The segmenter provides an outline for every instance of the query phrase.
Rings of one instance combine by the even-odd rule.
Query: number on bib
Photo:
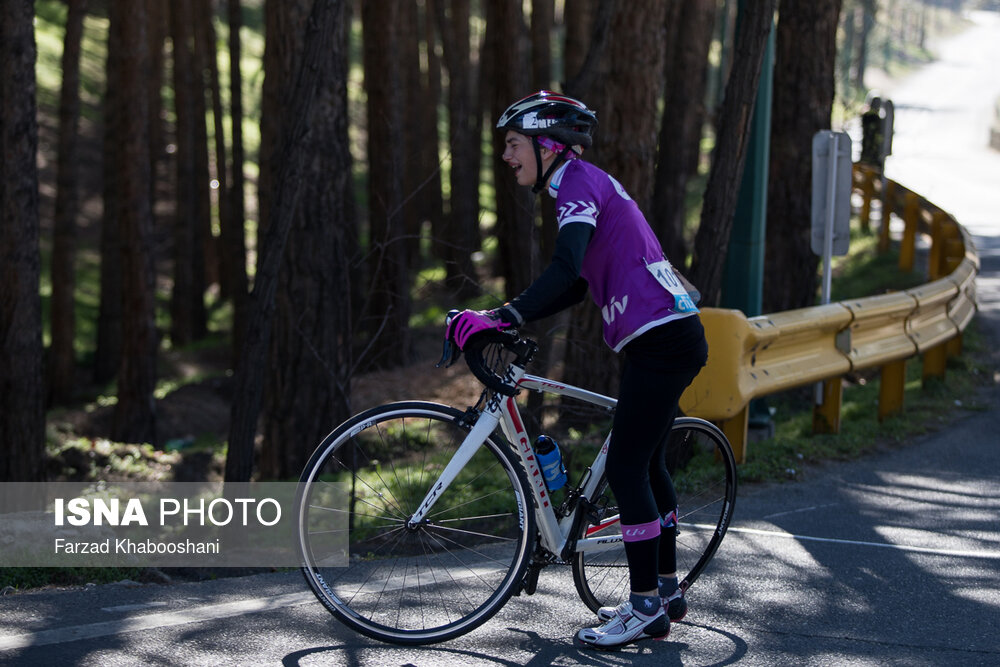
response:
[[[647,268],[660,285],[674,296],[675,304],[673,310],[679,313],[685,313],[700,312],[692,299],[676,275],[668,260],[664,259],[652,264],[646,264]]]

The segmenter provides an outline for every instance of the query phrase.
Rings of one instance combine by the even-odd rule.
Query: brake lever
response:
[[[435,366],[437,368],[447,368],[453,365],[461,355],[462,351],[449,337],[451,321],[460,311],[455,309],[448,312],[446,319],[446,332],[442,357]]]
[[[447,368],[453,365],[461,355],[462,351],[456,344],[449,340],[444,340],[444,346],[443,353],[441,358],[435,365],[436,368]]]

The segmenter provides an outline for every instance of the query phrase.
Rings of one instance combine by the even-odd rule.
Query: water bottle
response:
[[[546,484],[550,491],[554,491],[563,487],[567,481],[566,471],[563,465],[560,451],[556,442],[548,436],[542,435],[537,438],[535,445],[536,457],[541,467]]]

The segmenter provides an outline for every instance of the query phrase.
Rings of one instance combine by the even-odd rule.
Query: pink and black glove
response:
[[[491,310],[483,311],[464,310],[453,317],[448,330],[448,338],[454,341],[460,349],[464,349],[470,338],[477,333],[488,330],[501,330],[516,327],[521,323],[516,311],[510,305]]]

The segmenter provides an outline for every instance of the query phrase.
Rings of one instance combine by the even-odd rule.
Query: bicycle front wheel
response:
[[[533,548],[535,530],[526,477],[505,442],[488,438],[451,484],[440,493],[424,521],[413,527],[407,523],[471,428],[464,412],[434,403],[410,402],[378,407],[354,417],[333,431],[313,454],[301,477],[297,503],[300,550],[305,578],[316,596],[338,620],[369,637],[400,644],[426,644],[449,639],[472,630],[487,620],[507,601],[522,578]]]
[[[678,417],[671,431],[667,452],[667,465],[678,496],[678,520],[676,544],[678,576],[681,588],[686,591],[702,573],[716,552],[723,539],[730,522],[735,502],[737,483],[736,463],[730,444],[721,431],[711,423],[696,418]],[[613,496],[603,479],[592,502],[602,507],[599,523],[585,526],[579,536],[609,538],[613,546],[599,551],[582,551],[577,553],[573,562],[574,583],[581,598],[595,613],[601,606],[616,606],[629,596],[629,572],[621,535],[621,529]]]

